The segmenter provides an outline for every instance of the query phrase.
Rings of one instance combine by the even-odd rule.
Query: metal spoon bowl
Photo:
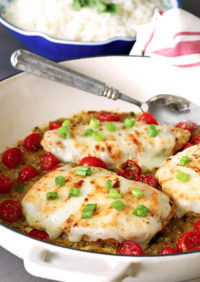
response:
[[[14,68],[39,76],[77,88],[97,95],[106,97],[115,100],[120,99],[138,106],[141,111],[144,112],[149,111],[157,118],[160,123],[175,124],[182,120],[187,120],[196,121],[200,115],[200,107],[182,97],[168,94],[160,94],[153,97],[145,102],[141,102],[131,97],[126,95],[115,89],[106,85],[105,83],[88,76],[72,70],[50,60],[44,58],[26,50],[21,49],[14,52],[11,56],[11,63]]]

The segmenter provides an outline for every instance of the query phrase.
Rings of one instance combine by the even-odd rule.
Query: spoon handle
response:
[[[11,63],[14,68],[42,77],[58,82],[65,84],[69,86],[83,90],[97,95],[106,97],[115,100],[120,99],[134,104],[140,107],[142,103],[138,101],[133,98],[121,93],[116,89],[107,86],[105,83],[88,76],[75,71],[54,62],[50,60],[37,55],[31,52],[26,50],[21,49],[14,52],[11,56]]]

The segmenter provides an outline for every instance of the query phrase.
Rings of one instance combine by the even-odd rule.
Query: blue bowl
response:
[[[0,23],[4,25],[12,34],[22,42],[22,44],[32,51],[40,55],[53,60],[57,61],[61,61],[76,58],[88,57],[92,56],[115,55],[128,55],[136,40],[136,37],[129,38],[121,37],[114,37],[104,41],[96,42],[77,41],[71,40],[64,40],[56,39],[43,33],[39,32],[33,32],[25,31],[9,23],[0,16]],[[176,7],[180,8],[181,4],[180,0],[168,0],[170,3],[170,8]],[[9,2],[13,0],[0,0],[0,13],[4,5],[1,3]]]

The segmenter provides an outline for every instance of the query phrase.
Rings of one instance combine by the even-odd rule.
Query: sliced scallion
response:
[[[142,198],[143,194],[143,192],[138,188],[133,188],[132,191],[133,196],[138,199],[141,198]]]
[[[103,131],[94,131],[93,136],[93,137],[95,141],[99,141],[100,142],[104,140],[104,135]]]
[[[24,183],[20,183],[17,188],[16,190],[18,193],[22,193],[26,184]]]
[[[71,126],[71,121],[70,120],[66,120],[62,123],[62,127],[65,127],[70,128]]]
[[[150,124],[148,128],[148,129],[147,133],[149,137],[156,137],[158,134],[158,127],[155,125],[154,124]]]
[[[55,179],[55,183],[57,187],[61,187],[65,185],[65,178],[64,177],[60,175],[61,176],[57,176]]]
[[[183,156],[180,160],[179,164],[180,162],[180,164],[185,166],[189,164],[190,160],[190,158],[186,156]]]
[[[118,199],[122,197],[122,196],[117,189],[109,189],[109,193],[108,196],[109,198]]]
[[[99,128],[100,123],[101,122],[97,119],[94,118],[90,120],[90,125],[89,123],[90,128],[96,129]]]
[[[97,204],[89,204],[85,205],[85,206],[83,210],[81,216],[82,219],[87,219],[91,218],[94,211],[96,210]]]
[[[119,200],[117,200],[111,203],[112,208],[114,208],[118,210],[122,210],[125,206],[123,202]]]
[[[128,128],[130,128],[134,126],[136,122],[136,119],[132,118],[126,118],[124,121],[124,126]]]
[[[178,171],[178,173],[176,175],[176,179],[177,179],[183,182],[187,182],[189,180],[190,176],[190,175],[182,171]]]
[[[106,125],[107,130],[112,132],[116,131],[116,127],[114,122],[107,122]]]
[[[105,188],[109,190],[110,188],[111,190],[112,184],[112,180],[108,179],[105,184]]]
[[[94,130],[90,128],[86,130],[85,129],[84,136],[87,137],[92,136],[94,131]]]
[[[66,127],[60,126],[62,127],[58,128],[58,132],[59,136],[63,139],[70,139],[71,135],[70,133],[70,129]]]
[[[72,197],[80,197],[80,189],[78,188],[70,188],[69,191],[69,196]]]
[[[132,214],[138,216],[138,217],[142,217],[146,215],[147,214],[149,210],[148,209],[145,205],[139,205],[133,210]]]
[[[76,172],[77,175],[82,176],[88,176],[92,175],[92,172],[90,167],[86,166],[79,166]]]
[[[46,193],[46,198],[47,200],[51,200],[58,199],[58,195],[57,192],[50,192]]]

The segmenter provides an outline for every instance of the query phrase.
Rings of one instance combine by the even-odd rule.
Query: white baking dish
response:
[[[33,239],[0,225],[0,245],[23,260],[27,271],[34,275],[59,281],[82,282],[123,281],[160,281],[186,281],[200,277],[200,252],[161,256],[122,256],[92,253],[65,248]],[[67,116],[82,110],[112,110],[118,108],[123,111],[131,111],[138,110],[132,105],[118,101],[112,101],[65,86],[24,73],[0,82],[0,118],[1,122],[0,137],[0,152],[7,146],[15,144],[16,140],[23,139],[34,126],[44,124],[51,120]],[[160,93],[181,95],[200,105],[200,94],[199,73],[194,69],[181,69],[163,66],[149,58],[116,56],[110,57],[89,58],[70,61],[63,63],[69,67],[104,81],[109,85],[117,88],[121,91],[138,99],[144,101],[152,96]]]

